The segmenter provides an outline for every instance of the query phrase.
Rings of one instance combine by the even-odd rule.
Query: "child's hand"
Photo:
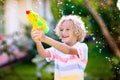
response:
[[[43,32],[39,27],[37,30],[32,30],[31,32],[31,36],[33,40],[37,43],[41,42],[39,41],[44,41],[45,37],[44,33]]]

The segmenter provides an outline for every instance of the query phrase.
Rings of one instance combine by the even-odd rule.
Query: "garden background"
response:
[[[55,35],[54,30],[55,26],[59,20],[63,15],[67,15],[72,14],[79,15],[85,23],[87,31],[87,35],[84,41],[88,46],[89,50],[88,55],[88,63],[85,70],[85,80],[120,80],[120,9],[119,11],[120,1],[118,0],[0,0],[0,80],[9,80],[7,79],[16,80],[53,80],[53,74],[54,76],[53,70],[54,66],[53,62],[47,62],[39,56],[38,55],[35,44],[32,40],[30,34],[31,28],[32,28],[31,24],[27,21],[25,13],[26,8],[27,9],[32,9],[36,12],[46,20],[50,30],[48,34],[46,34],[54,39],[59,40],[57,36]],[[46,48],[50,47],[50,46],[43,43],[44,47]]]

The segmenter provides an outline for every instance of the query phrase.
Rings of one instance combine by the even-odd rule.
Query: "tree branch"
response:
[[[103,34],[108,42],[108,43],[113,51],[114,51],[115,55],[119,58],[120,58],[120,51],[112,36],[110,34],[108,30],[106,25],[102,19],[98,14],[92,7],[89,1],[90,0],[85,0],[85,2],[86,6],[92,15],[99,25],[101,29],[101,30],[103,33]]]

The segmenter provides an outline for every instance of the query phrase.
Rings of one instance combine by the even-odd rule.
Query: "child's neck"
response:
[[[65,43],[66,45],[71,46],[72,46],[76,43],[78,42],[74,42],[72,43]]]

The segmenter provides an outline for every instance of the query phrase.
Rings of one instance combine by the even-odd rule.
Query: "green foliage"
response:
[[[89,80],[93,80],[97,78],[100,79],[100,78],[104,80],[110,80],[112,75],[112,74],[111,67],[112,69],[111,63],[110,65],[107,59],[106,60],[107,55],[109,57],[111,57],[112,55],[111,56],[107,48],[103,48],[101,47],[105,45],[101,44],[99,44],[99,46],[95,44],[97,43],[92,42],[90,43],[89,41],[88,45],[89,49],[88,58],[88,62],[85,72],[87,72],[87,78],[88,76],[92,79]],[[109,56],[108,55],[109,53]]]
[[[0,0],[0,6],[3,6],[5,2],[5,0]]]
[[[60,8],[63,10],[62,15],[76,14],[77,15],[87,16],[89,12],[88,11],[84,5],[83,3],[77,4],[73,3],[76,1],[72,2],[74,1],[65,0],[63,4],[60,5]]]
[[[58,4],[56,0],[51,0],[51,9],[53,16],[54,14],[53,18],[54,16],[54,21],[58,21],[61,16],[59,13],[59,9]]]
[[[58,2],[58,4],[56,0],[52,0],[51,5],[52,3],[51,9],[53,14],[55,18],[55,20],[58,20],[61,16],[65,15],[74,14],[78,15],[87,16],[89,12],[88,11],[84,5],[83,3],[77,4],[75,3],[80,2],[82,1],[78,0],[75,1],[73,0],[74,1],[68,0],[66,0],[62,2]]]
[[[113,36],[113,37],[117,37],[117,39],[120,34],[120,25],[119,27],[120,23],[120,19],[119,15],[120,17],[120,12],[116,6],[116,3],[115,5],[116,1],[112,1],[114,2],[110,5],[104,5],[103,7],[98,9],[98,11],[105,22],[110,32]]]

